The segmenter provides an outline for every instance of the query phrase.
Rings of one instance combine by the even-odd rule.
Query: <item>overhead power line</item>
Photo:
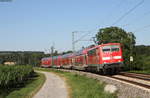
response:
[[[145,25],[147,26],[144,26],[133,31],[135,32],[140,31],[146,28],[149,28],[150,26],[150,25]]]
[[[145,2],[143,1],[145,0],[140,1],[137,5],[136,5],[124,14],[111,25],[113,25],[117,24],[119,22],[125,17],[138,7]]]
[[[91,33],[90,30],[89,32],[81,36],[78,40],[74,41],[74,43],[75,43],[81,40],[89,34]]]
[[[140,2],[131,9],[128,11],[117,20],[111,25],[114,25],[120,21],[126,16],[134,10],[144,2],[144,0],[143,0]],[[86,31],[89,32],[85,34],[78,39],[76,41],[74,38],[74,33],[78,32],[76,31],[77,32],[72,32],[72,48],[74,52],[75,50],[75,43],[77,43],[77,42],[82,40],[82,39],[93,31],[94,30],[90,31]],[[128,24],[127,23],[127,25],[128,25]],[[88,41],[89,41],[89,40],[88,39]]]
[[[79,39],[75,40],[74,36],[75,37],[75,35],[73,34],[78,33],[79,31],[74,31],[74,32],[72,32],[72,50],[73,50],[73,53],[75,51],[75,43],[79,42],[79,41],[84,41],[82,39],[87,36],[87,35],[91,33],[90,31],[87,31],[88,33],[85,34],[83,35]],[[80,32],[84,32],[84,31],[80,31]],[[85,41],[85,40],[84,40]],[[87,41],[87,40],[86,41]]]

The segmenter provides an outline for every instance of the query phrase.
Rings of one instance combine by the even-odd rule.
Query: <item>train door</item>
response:
[[[100,58],[99,53],[100,55],[100,49],[99,48],[95,48],[93,49],[88,51],[88,64],[92,64],[93,65],[101,63],[100,62]]]
[[[84,54],[83,57],[83,65],[87,65],[87,54]]]
[[[96,64],[100,64],[100,48],[98,48],[100,47],[96,48]]]

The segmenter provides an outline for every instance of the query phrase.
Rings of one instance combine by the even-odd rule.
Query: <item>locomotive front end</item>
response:
[[[101,51],[102,55],[102,61],[104,73],[107,73],[105,72],[110,73],[118,73],[121,69],[123,66],[123,61],[122,52],[121,45],[118,43],[109,43],[111,44],[106,44],[103,46],[102,47],[102,51],[101,49],[102,53]]]

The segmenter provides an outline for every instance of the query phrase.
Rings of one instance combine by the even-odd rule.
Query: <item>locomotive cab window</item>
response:
[[[112,47],[111,45],[111,50],[112,52],[119,51],[120,50],[119,46],[115,45],[113,45]]]
[[[120,47],[117,45],[114,45],[110,46],[105,46],[102,48],[103,52],[115,52],[116,50],[116,52],[120,50]]]
[[[102,48],[103,52],[110,52],[111,51],[111,47],[109,46],[105,46]]]
[[[93,50],[88,51],[88,56],[91,56],[96,55],[96,49],[91,49]]]

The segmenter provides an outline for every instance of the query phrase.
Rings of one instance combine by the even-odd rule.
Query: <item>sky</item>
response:
[[[76,40],[86,34],[88,34],[81,40],[88,40],[96,34],[100,28],[103,28],[113,26],[117,26],[122,28],[128,32],[132,32],[135,34],[136,38],[137,45],[150,45],[150,6],[150,0],[146,0],[139,6],[131,12],[125,16],[122,20],[113,25],[114,22],[140,2],[142,0],[13,0],[10,2],[0,2],[0,51],[40,51],[49,52],[51,46],[54,45],[55,49],[60,52],[70,50],[72,49],[72,32],[76,32],[74,38]],[[80,41],[75,44],[75,49],[78,50],[83,46],[87,46],[94,43],[90,41]]]

